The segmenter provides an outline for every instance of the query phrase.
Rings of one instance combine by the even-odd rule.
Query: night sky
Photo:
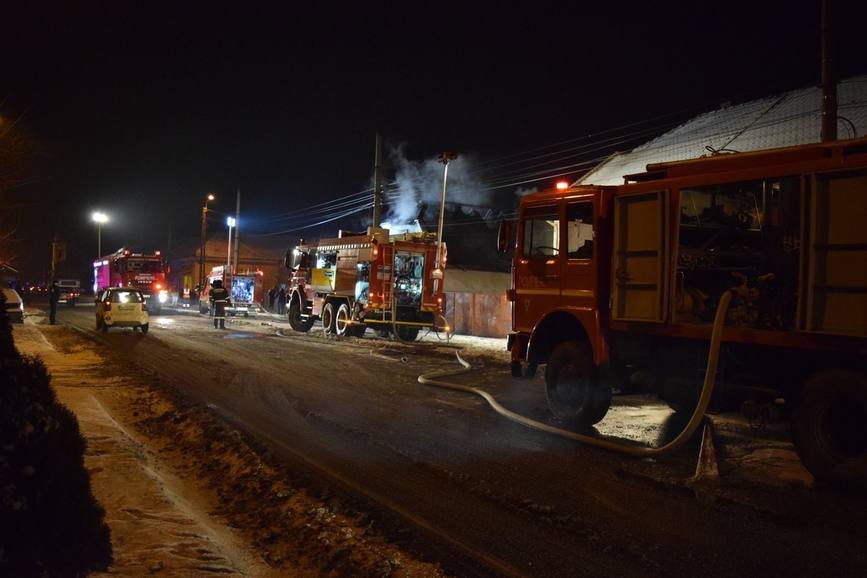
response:
[[[0,116],[20,119],[40,149],[32,167],[34,182],[7,194],[20,208],[21,267],[28,278],[37,277],[46,266],[49,240],[54,233],[70,241],[70,259],[85,266],[96,250],[95,230],[88,218],[95,207],[110,212],[114,221],[102,231],[104,252],[123,244],[152,248],[165,245],[170,227],[175,238],[197,235],[201,200],[208,190],[218,194],[215,210],[234,210],[233,190],[242,188],[244,212],[254,216],[295,209],[365,189],[370,181],[376,130],[392,145],[404,143],[406,157],[421,161],[449,149],[481,162],[663,115],[667,123],[730,102],[819,83],[819,1],[809,2],[691,2],[686,9],[663,2],[643,2],[634,7],[612,2],[589,8],[582,3],[440,3],[346,3],[337,9],[329,3],[27,2],[6,3],[0,14]],[[838,13],[839,69],[843,77],[867,71],[863,15],[854,13],[859,2],[847,2]]]

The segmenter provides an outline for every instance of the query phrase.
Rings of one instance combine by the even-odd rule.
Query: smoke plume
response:
[[[419,212],[423,210],[422,218],[429,223],[436,220],[439,208],[443,174],[443,164],[435,158],[416,161],[410,160],[405,156],[405,145],[401,145],[389,150],[390,164],[394,171],[394,178],[391,184],[383,187],[388,205],[384,220],[394,223],[405,223],[419,217]],[[491,203],[492,197],[479,178],[474,174],[472,157],[461,155],[449,164],[446,203],[460,205],[464,214],[484,213]]]

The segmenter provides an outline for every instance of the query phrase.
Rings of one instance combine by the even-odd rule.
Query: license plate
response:
[[[120,311],[134,311],[135,309],[135,305],[120,305],[119,308]]]

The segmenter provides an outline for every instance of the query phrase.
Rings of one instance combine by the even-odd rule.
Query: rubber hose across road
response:
[[[441,378],[454,376],[470,372],[473,367],[456,353],[457,359],[463,368],[455,370],[441,370],[425,373],[418,377],[419,383],[445,389],[470,393],[480,396],[498,413],[510,420],[530,428],[611,451],[634,456],[647,457],[658,456],[677,449],[687,442],[701,422],[708,407],[715,382],[722,333],[731,296],[731,291],[726,291],[720,299],[714,319],[704,382],[698,404],[685,428],[671,441],[659,447],[647,447],[635,446],[565,430],[518,414],[504,407],[489,393],[476,387],[444,381]]]

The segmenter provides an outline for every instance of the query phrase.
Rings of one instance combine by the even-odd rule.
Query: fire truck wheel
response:
[[[334,323],[335,329],[335,333],[340,336],[351,335],[352,328],[351,317],[351,313],[348,304],[342,302],[337,309]]]
[[[288,312],[288,321],[293,330],[301,332],[308,332],[312,326],[314,321],[312,317],[305,319],[301,317],[301,306],[300,299],[296,296],[291,300]]]
[[[329,335],[335,333],[336,329],[336,313],[333,301],[329,301],[324,306],[322,310],[321,317],[324,333]]]
[[[863,427],[867,420],[867,375],[853,371],[835,369],[822,371],[810,377],[806,382],[792,421],[795,446],[802,461],[809,471],[819,480],[845,484],[867,483],[867,430]]]
[[[397,325],[396,329],[396,333],[398,337],[401,341],[405,341],[410,342],[415,341],[419,333],[419,327],[415,326],[401,325]]]
[[[597,369],[586,345],[579,342],[565,342],[556,347],[549,360],[546,370],[546,388],[549,407],[556,417],[580,427],[588,427],[600,421],[608,411],[611,399],[611,388],[599,382]]]

